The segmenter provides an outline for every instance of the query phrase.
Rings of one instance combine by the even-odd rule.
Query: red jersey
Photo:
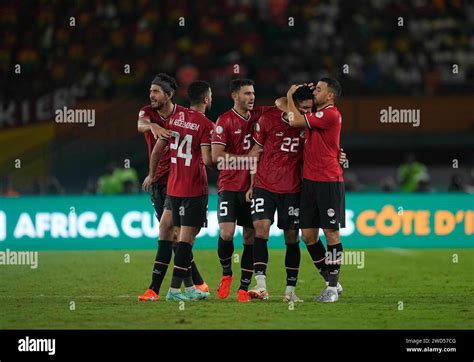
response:
[[[208,186],[206,168],[202,159],[201,146],[206,145],[211,146],[211,135],[215,125],[203,114],[199,112],[182,107],[169,117],[166,125],[172,134],[169,140],[170,156],[170,172],[167,189],[167,194],[176,197],[192,197],[206,195],[208,194]]]
[[[305,145],[304,148],[304,160],[303,177],[308,180],[324,182],[343,182],[343,172],[338,160],[340,148],[340,135],[342,124],[342,117],[336,106],[330,105],[314,113],[308,113],[304,115],[307,124]]]
[[[166,184],[168,180],[169,172],[169,165],[170,159],[168,146],[166,146],[156,170],[155,175],[153,182],[157,182],[160,184]],[[142,108],[139,113],[139,118],[147,119],[151,122],[160,125],[161,127],[165,127],[166,119],[164,118],[155,110],[149,105]],[[154,137],[150,130],[144,133],[145,139],[147,143],[148,154],[150,160],[151,153],[157,141]],[[175,104],[173,110],[172,114],[184,107]]]
[[[250,111],[250,117],[246,118],[240,114],[233,108],[220,116],[217,120],[215,130],[212,137],[212,144],[220,144],[225,146],[225,152],[232,154],[241,155],[247,154],[253,145],[252,135],[257,121],[263,113],[273,107],[263,106],[259,106]],[[218,179],[218,191],[247,191],[250,186],[250,168],[242,169],[238,166],[247,166],[249,165],[225,164],[221,165],[219,161],[217,166],[220,171]]]
[[[275,107],[274,109],[263,114],[258,121],[253,138],[256,143],[263,147],[263,151],[260,157],[254,183],[254,187],[259,187],[274,193],[296,193],[300,191],[302,176],[302,163],[305,133],[303,129],[293,128],[284,117],[284,113]]]

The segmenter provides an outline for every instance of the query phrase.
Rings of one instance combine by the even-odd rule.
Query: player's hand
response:
[[[249,152],[247,155],[247,156],[253,158],[254,156],[258,160],[260,156],[263,151],[263,148],[261,148],[253,147]]]
[[[247,191],[245,195],[246,201],[247,202],[251,202],[253,195],[253,187],[250,187],[248,191]]]
[[[153,184],[153,179],[149,174],[145,179],[142,185],[142,189],[147,192],[149,192],[152,182]]]
[[[151,123],[150,125],[150,129],[155,139],[159,139],[157,138],[164,139],[168,139],[170,136],[170,131],[162,127],[155,123]]]
[[[289,89],[287,93],[287,97],[288,99],[295,93],[297,89],[301,87],[303,85],[292,85]]]
[[[348,162],[347,156],[346,158],[346,153],[344,153],[342,148],[341,147],[339,154],[339,158],[338,160],[341,165],[343,165],[347,160]]]

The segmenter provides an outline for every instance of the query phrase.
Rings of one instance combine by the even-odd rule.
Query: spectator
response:
[[[415,153],[409,153],[406,157],[406,162],[398,168],[398,181],[403,192],[413,192],[417,191],[419,181],[420,182],[425,182],[427,177],[429,181],[429,177],[428,172],[426,166],[416,161]]]
[[[350,192],[354,192],[359,191],[360,187],[360,185],[356,174],[352,173],[349,173],[344,176],[345,184],[345,190]]]
[[[8,197],[15,197],[19,196],[19,193],[13,186],[11,178],[7,176],[3,178],[1,186],[1,196]]]
[[[127,168],[116,168],[113,173],[114,177],[118,179],[122,185],[122,192],[129,193],[136,193],[138,190],[139,180],[138,175],[135,169],[131,168]],[[130,189],[126,190],[126,188],[127,187]]]
[[[386,192],[393,192],[396,190],[397,186],[395,179],[391,176],[389,176],[382,178],[382,180],[380,182],[380,187],[381,191]]]
[[[97,192],[100,194],[110,195],[113,194],[119,194],[123,192],[123,184],[115,172],[116,167],[114,163],[111,163],[107,165],[105,174],[99,177],[97,184]]]
[[[450,183],[448,187],[448,191],[457,192],[464,192],[466,187],[463,180],[462,175],[461,175],[457,173],[451,176]]]

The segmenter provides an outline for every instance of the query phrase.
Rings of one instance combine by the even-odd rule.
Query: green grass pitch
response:
[[[169,269],[160,294],[162,300],[151,303],[138,302],[136,297],[148,288],[155,251],[73,251],[69,252],[39,251],[38,269],[22,266],[0,265],[0,329],[470,329],[474,328],[474,249],[429,249],[395,250],[370,249],[365,252],[365,268],[359,269],[354,265],[343,265],[341,275],[344,292],[338,303],[324,304],[313,302],[313,298],[321,291],[323,284],[306,251],[302,249],[302,260],[296,293],[305,301],[301,304],[295,304],[293,310],[282,301],[285,285],[284,250],[270,250],[270,263],[267,271],[270,300],[238,304],[236,296],[240,275],[240,264],[233,264],[234,280],[229,298],[225,300],[216,299],[216,288],[221,274],[216,250],[196,250],[194,254],[202,275],[211,288],[210,300],[185,303],[182,311],[178,303],[166,302],[164,296],[169,286],[171,273]],[[453,254],[458,254],[458,262],[453,264]],[[131,258],[126,264],[126,253]]]

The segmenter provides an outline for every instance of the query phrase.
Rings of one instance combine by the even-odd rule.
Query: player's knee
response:
[[[298,230],[285,230],[284,235],[286,245],[287,244],[295,244],[299,242],[298,237]]]
[[[307,245],[311,245],[317,242],[317,236],[311,233],[304,233],[303,231],[302,236],[303,242]]]
[[[168,222],[164,219],[163,218],[159,225],[159,231],[160,239],[165,240],[174,240],[176,235],[174,228],[172,223]]]
[[[234,230],[226,229],[221,229],[220,232],[220,236],[223,240],[231,242],[233,239],[234,234]]]
[[[259,222],[255,222],[254,224],[255,232],[255,237],[266,239],[270,238],[269,237],[269,227],[263,223]]]
[[[326,241],[328,245],[332,245],[340,243],[340,235],[339,230],[329,229],[323,229],[326,239]]]

